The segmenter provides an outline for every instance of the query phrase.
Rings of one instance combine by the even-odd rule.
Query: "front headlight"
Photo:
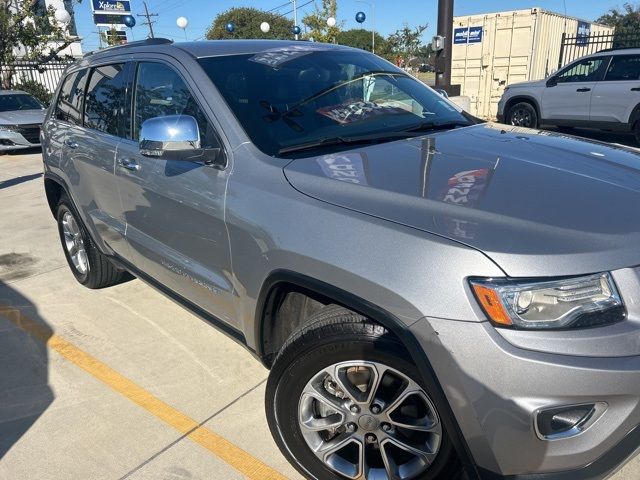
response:
[[[525,329],[559,329],[589,327],[613,323],[624,319],[626,315],[625,308],[609,272],[589,276],[549,281],[524,281],[501,279],[471,279],[470,283],[475,296],[489,318],[498,326]]]

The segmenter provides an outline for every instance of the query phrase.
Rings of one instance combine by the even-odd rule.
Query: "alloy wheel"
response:
[[[533,122],[532,119],[531,112],[524,108],[518,108],[511,113],[511,125],[515,126],[528,127],[526,128],[532,127]]]
[[[64,214],[62,220],[62,227],[64,238],[64,245],[75,268],[80,274],[85,275],[89,269],[89,262],[79,226],[77,222],[71,213],[67,211]]]
[[[381,480],[385,479],[404,480],[416,478],[426,471],[436,458],[442,441],[442,427],[436,409],[426,392],[413,380],[397,370],[378,362],[362,361],[351,361],[334,364],[318,372],[309,380],[300,397],[298,409],[299,428],[308,447],[331,470],[344,477],[352,479]]]

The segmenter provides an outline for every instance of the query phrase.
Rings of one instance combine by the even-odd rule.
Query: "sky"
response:
[[[287,0],[147,0],[149,12],[158,14],[154,28],[155,35],[169,38],[180,41],[185,39],[185,33],[188,40],[201,39],[217,14],[235,6],[246,6],[269,10],[287,3]],[[359,11],[364,11],[368,18],[362,26],[367,29],[372,29],[371,3],[375,3],[375,30],[384,35],[390,34],[407,23],[410,27],[427,23],[430,27],[423,33],[426,42],[434,35],[437,22],[437,0],[338,0],[337,19],[345,22],[344,29],[360,27],[355,20],[355,14]],[[454,15],[467,15],[537,7],[560,13],[566,12],[568,15],[591,21],[595,19],[612,7],[621,5],[624,1],[598,0],[455,0]],[[76,22],[85,52],[97,49],[99,42],[96,26],[92,23],[91,8],[91,0],[85,0],[75,5]],[[141,24],[145,19],[136,16],[144,11],[142,0],[131,0],[132,12],[138,23],[128,34],[130,40],[141,40],[148,36],[148,27]],[[185,31],[177,27],[176,20],[180,15],[186,17],[189,23]],[[299,9],[299,19],[308,11],[313,11],[313,2],[307,6]],[[285,6],[276,10],[283,15],[293,9]],[[297,0],[300,6],[309,0]]]

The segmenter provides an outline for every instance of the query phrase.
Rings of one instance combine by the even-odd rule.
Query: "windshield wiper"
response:
[[[348,145],[362,143],[374,143],[381,140],[391,140],[416,136],[408,131],[392,131],[390,132],[384,132],[355,136],[346,137],[342,136],[332,137],[327,137],[312,141],[282,148],[278,152],[279,155],[301,151],[314,149],[322,147],[343,144]]]
[[[458,121],[438,122],[428,121],[420,123],[402,130],[404,132],[412,132],[427,131],[444,130],[453,129],[457,127],[464,127],[473,125],[473,123],[466,121],[456,120]]]

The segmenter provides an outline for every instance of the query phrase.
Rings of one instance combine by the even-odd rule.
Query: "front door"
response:
[[[579,61],[567,67],[555,76],[556,82],[551,83],[544,89],[541,111],[544,120],[557,121],[569,120],[578,121],[589,121],[592,93],[603,69],[606,57],[597,57]]]
[[[234,309],[230,249],[224,217],[224,199],[229,170],[221,170],[196,162],[146,157],[140,154],[137,140],[141,125],[146,119],[178,114],[191,115],[197,119],[203,147],[220,147],[220,140],[183,77],[174,67],[158,62],[142,62],[138,64],[134,90],[132,139],[120,142],[116,156],[116,171],[124,216],[127,223],[126,235],[135,265],[145,273],[180,296],[225,322],[234,324]]]

